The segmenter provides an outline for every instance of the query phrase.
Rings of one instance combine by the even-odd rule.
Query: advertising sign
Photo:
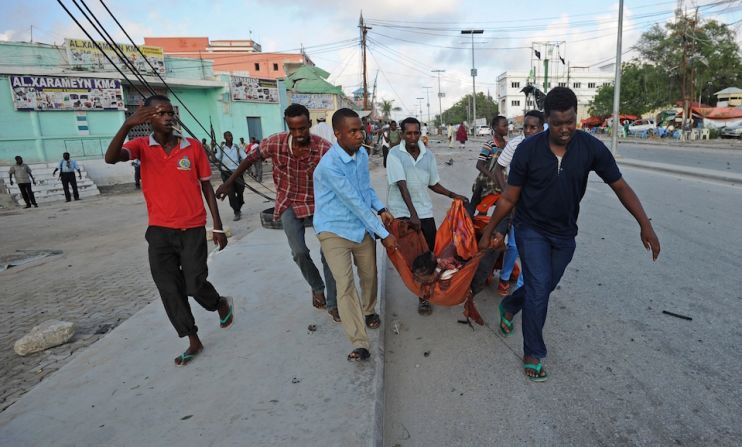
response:
[[[97,47],[89,40],[66,38],[65,42],[69,64],[88,70],[103,70],[114,71],[115,69]],[[152,68],[147,64],[147,60],[161,75],[165,74],[164,53],[162,47],[142,46],[138,47],[146,58],[142,57],[132,44],[115,44],[131,62],[140,73],[152,73]],[[104,42],[97,42],[107,55],[121,68],[126,68],[124,62],[120,60],[113,48]]]
[[[241,101],[271,103],[279,103],[279,98],[277,83],[275,80],[267,80],[255,78],[239,76],[230,76],[230,93],[232,101]]]
[[[291,102],[294,103],[303,105],[310,110],[331,110],[335,109],[335,105],[333,95],[329,94],[306,94],[296,93],[291,96]]]
[[[10,83],[13,103],[17,111],[62,111],[85,110],[125,110],[120,80],[108,79],[69,77],[35,76],[10,76]]]

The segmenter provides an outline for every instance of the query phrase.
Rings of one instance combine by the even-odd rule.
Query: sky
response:
[[[103,0],[138,44],[146,36],[206,36],[212,39],[253,39],[262,45],[263,51],[298,51],[302,46],[314,63],[331,73],[329,80],[349,93],[361,86],[362,75],[358,25],[361,12],[370,28],[368,32],[367,68],[370,93],[376,82],[376,98],[392,100],[402,110],[394,114],[398,118],[421,112],[425,122],[428,115],[427,102],[430,94],[430,117],[438,113],[438,76],[432,70],[446,70],[440,75],[443,109],[447,108],[472,90],[472,39],[459,33],[465,29],[484,29],[474,40],[477,91],[494,95],[497,76],[507,71],[528,72],[531,63],[533,42],[553,42],[560,47],[554,51],[572,66],[589,66],[593,69],[615,61],[619,1],[587,1],[566,0],[559,2],[535,0],[525,3],[496,0],[427,0],[423,2],[346,0],[342,1],[316,0],[293,1],[283,0],[212,0],[208,2],[188,0]],[[623,62],[637,55],[630,47],[655,23],[663,24],[672,20],[675,9],[680,2],[691,12],[697,6],[703,19],[713,19],[730,24],[742,46],[742,1],[704,0],[625,0],[624,5]],[[29,41],[33,26],[33,40],[46,43],[62,43],[65,37],[85,37],[55,0],[28,0],[21,2],[3,2],[0,6],[0,40]],[[97,0],[85,1],[117,41],[124,42],[125,38]],[[77,11],[72,0],[63,0],[70,10]]]

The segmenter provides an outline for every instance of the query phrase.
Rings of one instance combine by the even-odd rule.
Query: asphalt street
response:
[[[690,167],[695,167],[737,173],[742,173],[742,148],[738,149],[706,148],[664,145],[639,144],[629,141],[620,141],[618,149],[618,156],[625,158],[647,161],[673,164]]]
[[[742,337],[738,322],[742,309],[740,242],[740,187],[632,168],[622,168],[625,178],[639,194],[662,243],[662,253],[655,264],[640,243],[638,226],[607,185],[594,175],[582,204],[576,253],[552,299],[544,335],[550,352],[544,364],[551,377],[543,384],[527,382],[521,368],[522,342],[519,315],[515,319],[515,335],[506,339],[497,332],[497,305],[501,299],[493,285],[477,296],[477,304],[486,322],[486,327],[459,325],[462,308],[435,308],[431,317],[417,315],[416,300],[392,270],[387,271],[386,293],[385,442],[386,446],[555,445],[738,445],[742,433],[738,420],[742,410],[742,390],[735,378],[742,365],[738,352]],[[462,153],[434,145],[443,184],[456,192],[470,194],[476,150],[473,145]],[[644,153],[664,156],[665,163],[691,159],[692,154],[646,149]],[[439,224],[451,201],[434,194]],[[664,310],[691,317],[690,321],[663,314]],[[442,163],[453,157],[452,167]]]

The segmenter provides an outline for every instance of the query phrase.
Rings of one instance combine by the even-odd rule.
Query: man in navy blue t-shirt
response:
[[[546,317],[549,297],[561,278],[574,253],[580,201],[584,195],[590,171],[595,171],[613,190],[623,205],[639,222],[641,241],[656,261],[660,251],[659,241],[637,196],[623,178],[610,151],[602,142],[587,133],[576,131],[577,98],[571,90],[565,87],[556,87],[547,94],[544,107],[549,130],[529,137],[520,144],[511,163],[507,189],[498,201],[495,211],[480,240],[480,249],[489,247],[492,234],[497,224],[515,208],[516,241],[523,267],[525,285],[503,299],[499,307],[501,334],[511,336],[513,328],[512,317],[522,310],[522,327],[524,343],[524,367],[527,377],[533,381],[544,381],[548,377],[541,363],[547,352],[542,332]]]

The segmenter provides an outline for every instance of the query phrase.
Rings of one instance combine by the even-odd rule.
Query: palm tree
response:
[[[393,106],[394,100],[390,100],[382,99],[380,105],[381,112],[384,120],[387,121],[390,119],[391,112],[401,110],[401,108]]]

